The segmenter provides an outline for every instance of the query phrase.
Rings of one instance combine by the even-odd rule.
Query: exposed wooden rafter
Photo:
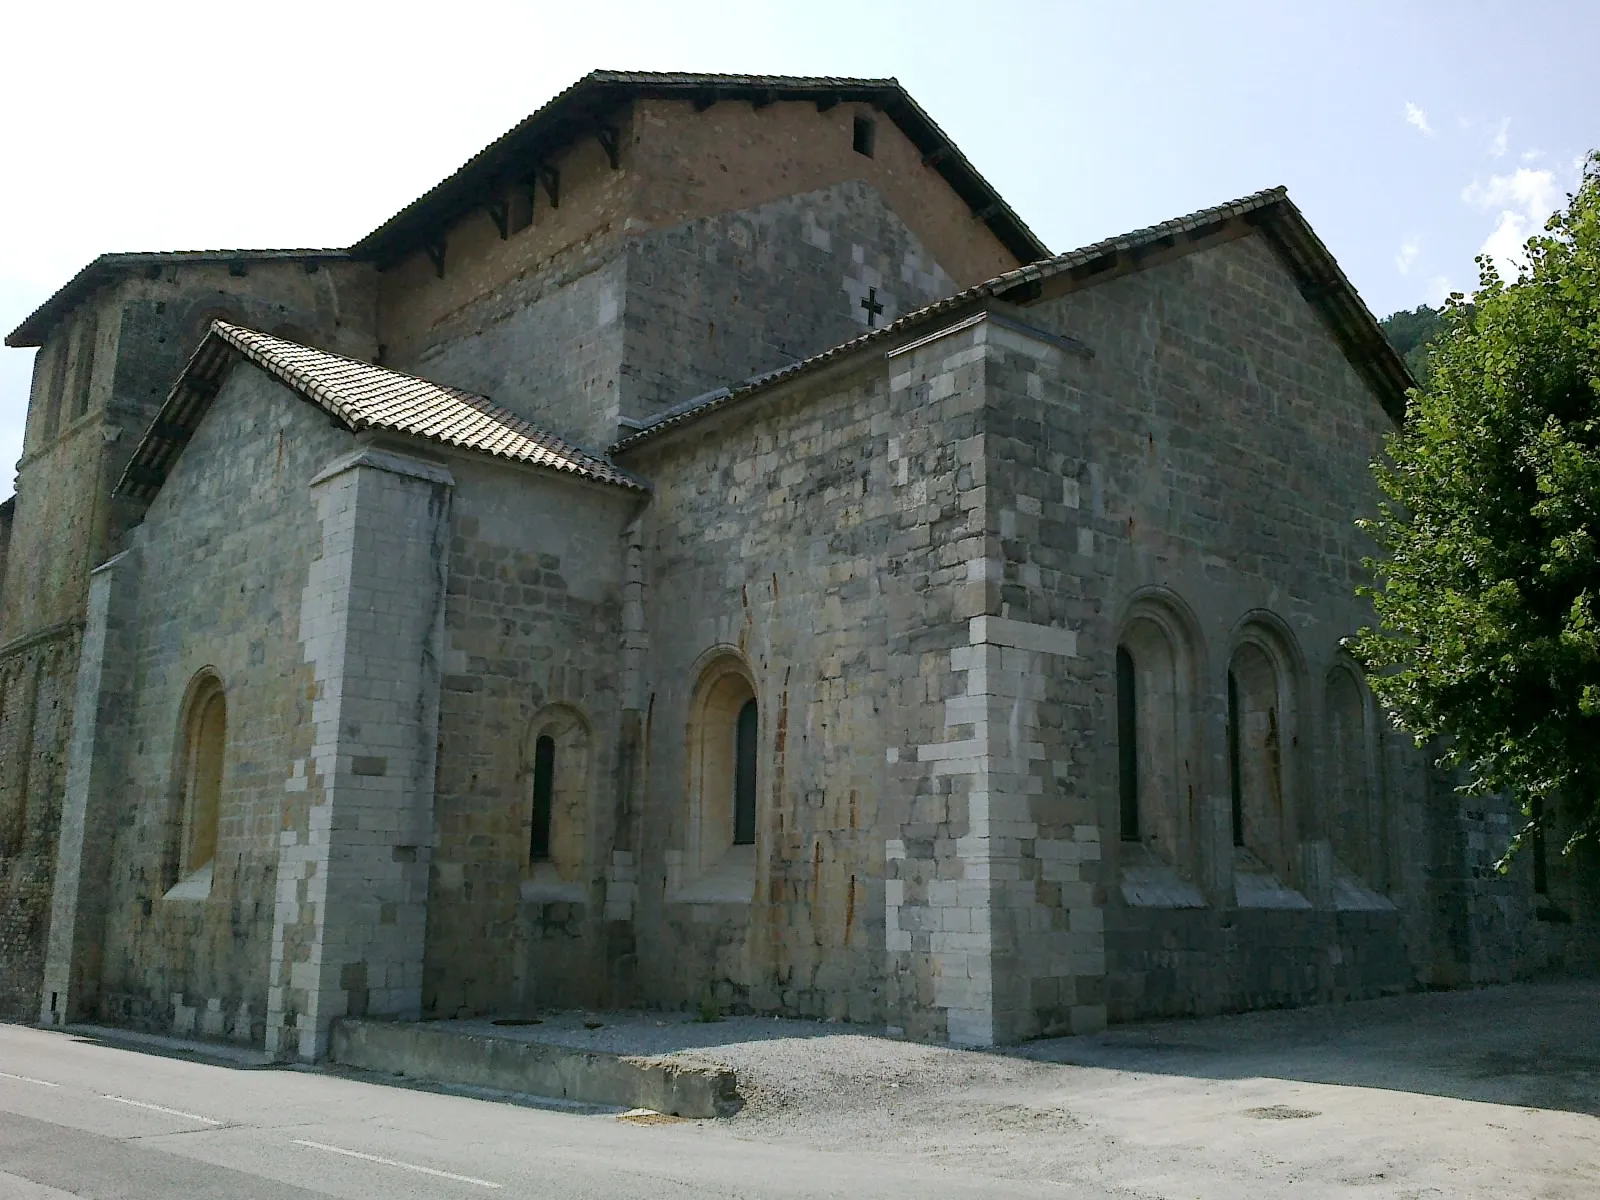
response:
[[[487,205],[487,210],[498,231],[501,240],[507,240],[509,236],[509,225],[510,203],[508,196],[490,201]]]
[[[594,133],[607,155],[612,170],[618,169],[620,165],[620,131],[616,126],[602,123],[595,126]]]

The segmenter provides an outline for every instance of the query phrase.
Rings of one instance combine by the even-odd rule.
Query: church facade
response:
[[[1553,853],[1493,872],[1517,814],[1495,801],[1463,800],[1382,717],[1342,642],[1365,622],[1362,517],[1377,501],[1369,470],[1411,381],[1337,264],[1281,188],[1054,256],[894,81],[601,73],[586,77],[352,248],[102,256],[7,338],[38,351],[17,495],[0,514],[0,1012],[53,1025],[92,1020],[258,1045],[284,1058],[320,1058],[338,1017],[521,1014],[552,1005],[714,1007],[896,1026],[921,1039],[983,1046],[1148,1017],[1320,1002],[1498,980],[1595,961],[1589,883]]]

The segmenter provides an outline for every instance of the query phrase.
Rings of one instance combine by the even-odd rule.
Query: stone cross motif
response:
[[[875,318],[884,311],[884,305],[876,299],[876,288],[868,288],[868,295],[860,300],[860,306],[867,312],[867,323],[870,328],[875,325]]]

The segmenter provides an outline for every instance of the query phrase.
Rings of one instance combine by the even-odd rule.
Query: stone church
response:
[[[896,81],[596,72],[584,78],[348,249],[104,254],[69,281],[6,339],[38,350],[16,496],[0,512],[0,1013],[52,1025],[88,1020],[253,1044],[284,1058],[318,1058],[340,1016],[443,1017],[597,1005],[719,1008],[897,1026],[918,1039],[982,1046],[1149,1017],[1312,1003],[1508,978],[1595,960],[1584,882],[1554,853],[1492,871],[1517,815],[1501,803],[1463,800],[1379,714],[1342,641],[1365,621],[1362,516],[1377,502],[1368,467],[1402,411],[1410,378],[1332,256],[1280,188],[1054,256]]]

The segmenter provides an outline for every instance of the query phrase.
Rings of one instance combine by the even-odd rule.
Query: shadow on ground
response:
[[[1042,1040],[1003,1052],[1032,1061],[1128,1072],[1226,1080],[1269,1078],[1380,1089],[1600,1116],[1600,980],[1505,985],[1472,991],[1426,993],[1339,1005],[1115,1027],[1100,1035]]]

